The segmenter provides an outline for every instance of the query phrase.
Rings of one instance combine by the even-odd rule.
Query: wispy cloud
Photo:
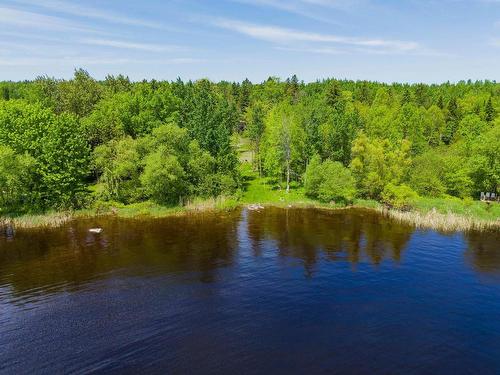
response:
[[[22,10],[5,7],[0,7],[0,23],[4,25],[8,25],[25,28],[48,30],[71,31],[95,32],[96,30],[86,27],[80,26],[74,22],[70,22],[62,18],[40,14],[38,13]]]
[[[144,43],[137,43],[125,41],[118,40],[102,39],[82,39],[78,42],[85,44],[97,46],[111,47],[115,48],[124,49],[139,50],[151,52],[169,52],[183,49],[177,46],[169,45],[154,44]]]
[[[317,9],[318,7],[312,7],[312,5],[319,5],[324,8],[326,6],[329,8],[333,8],[333,4],[321,4],[324,3],[331,3],[327,1],[317,0],[231,0],[235,2],[255,6],[273,8],[303,17],[330,24],[341,24],[331,17],[326,17],[321,11],[325,9]],[[339,0],[339,4],[335,8],[345,10],[348,8],[341,5]],[[348,3],[348,1],[340,1],[343,3]],[[352,2],[357,2],[357,0]]]
[[[212,21],[212,24],[218,27],[230,30],[253,38],[275,43],[288,44],[293,42],[324,43],[329,43],[372,48],[380,48],[402,52],[409,52],[418,50],[420,46],[417,42],[409,41],[390,40],[375,38],[364,38],[340,36],[331,34],[325,34],[298,30],[269,25],[261,25],[243,22],[227,19],[217,19]]]
[[[120,65],[124,64],[159,65],[165,64],[170,65],[194,64],[207,62],[203,59],[189,58],[176,58],[154,59],[141,59],[98,57],[78,57],[58,58],[30,57],[22,58],[23,57],[8,59],[0,58],[0,66],[55,66],[71,66],[69,67],[92,65]]]
[[[325,7],[341,9],[351,9],[361,5],[367,3],[367,0],[297,0],[301,3],[308,5],[315,5]]]
[[[47,9],[53,11],[80,17],[92,18],[112,23],[122,24],[132,26],[137,26],[158,29],[172,29],[164,24],[148,20],[140,19],[117,14],[103,10],[80,5],[64,1],[54,0],[14,0],[16,3],[35,6]]]
[[[345,54],[348,52],[347,51],[336,48],[329,47],[311,48],[304,48],[284,47],[279,46],[275,48],[278,50],[295,52],[304,53],[314,53],[318,54],[335,55],[340,55]]]
[[[494,47],[499,47],[500,49],[500,38],[494,38],[490,39],[490,40],[489,44]]]

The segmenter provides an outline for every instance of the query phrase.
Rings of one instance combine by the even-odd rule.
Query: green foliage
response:
[[[471,154],[469,163],[471,171],[470,175],[474,182],[476,194],[480,192],[497,192],[500,184],[500,120],[497,121],[494,127],[483,133],[475,140],[471,147]]]
[[[0,146],[0,207],[7,210],[18,209],[30,202],[31,189],[34,183],[35,173],[35,160],[27,154],[23,155],[18,155],[9,146]]]
[[[494,120],[496,113],[495,109],[493,106],[492,99],[490,96],[487,102],[486,101],[485,112],[485,119],[487,122],[491,122]]]
[[[442,110],[437,105],[433,105],[425,112],[425,120],[423,128],[423,136],[428,145],[433,147],[438,146],[443,142],[446,126],[445,117]]]
[[[216,159],[200,147],[197,141],[190,138],[188,131],[173,124],[168,124],[156,127],[151,135],[136,139],[126,137],[118,141],[114,140],[97,147],[94,151],[95,167],[100,181],[99,199],[112,200],[124,203],[132,203],[150,198],[158,203],[169,204],[175,204],[194,196],[210,197],[225,193],[229,194],[234,192],[238,184],[235,176],[222,174],[217,171]]]
[[[269,198],[290,201],[301,200],[304,189],[310,197],[326,201],[351,201],[356,190],[362,198],[383,199],[396,206],[405,207],[410,187],[423,197],[439,199],[477,198],[481,191],[498,192],[500,176],[499,156],[499,128],[500,84],[491,81],[435,85],[415,84],[385,84],[373,82],[329,79],[305,84],[295,75],[285,81],[272,76],[261,84],[200,81],[150,81],[132,82],[125,76],[108,76],[103,82],[94,79],[80,68],[69,81],[43,76],[26,82],[0,82],[0,203],[2,210],[28,211],[80,207],[93,195],[100,200],[140,205],[148,200],[170,205],[193,200],[233,194],[242,186],[239,164],[232,141],[243,126],[251,149],[254,167],[259,171],[259,180],[269,182],[268,189],[260,192]],[[286,192],[271,189],[286,181]],[[353,177],[357,189],[352,189]]]
[[[453,196],[463,198],[471,196],[474,182],[470,176],[471,174],[470,166],[466,163],[464,163],[464,156],[454,150],[449,150],[449,152],[444,156],[443,161],[445,167],[445,171],[443,177],[443,182],[446,187],[447,193]]]
[[[245,129],[247,137],[249,138],[252,146],[252,150],[254,154],[254,160],[260,175],[262,169],[261,156],[260,151],[262,139],[264,133],[265,127],[265,111],[263,103],[257,102],[250,107],[248,107],[245,115],[246,119],[246,129]]]
[[[62,208],[76,206],[85,190],[85,180],[89,173],[90,156],[84,133],[79,123],[75,117],[68,114],[56,115],[38,105],[31,105],[21,101],[7,101],[0,105],[0,144],[7,145],[13,149],[17,154],[27,154],[35,160],[36,170],[35,182],[31,194],[31,205],[41,208],[52,207]]]
[[[356,194],[355,181],[350,171],[340,163],[329,160],[326,160],[322,166],[322,181],[319,186],[318,199],[324,202],[332,202],[330,201],[348,203],[352,202]]]
[[[100,187],[99,192],[100,198],[106,200],[113,200],[126,203],[130,203],[139,200],[143,195],[139,178],[142,171],[143,162],[146,152],[140,141],[135,140],[130,137],[127,137],[120,140],[113,140],[103,145],[98,146],[94,151],[93,155],[96,172],[99,176]]]
[[[355,181],[350,171],[340,163],[336,161],[326,160],[322,163],[319,156],[315,155],[311,160],[307,168],[304,176],[305,184],[305,191],[308,196],[318,199],[323,202],[341,202],[345,204],[352,202],[356,194]]]
[[[285,178],[287,182],[287,190],[289,190],[289,185],[291,180],[301,175],[304,171],[305,147],[305,134],[290,104],[284,102],[275,107],[269,114],[266,119],[266,129],[263,140],[262,151],[264,162],[264,169],[268,175],[280,179]]]
[[[472,140],[485,131],[488,127],[487,123],[482,120],[477,114],[471,114],[464,117],[460,122],[458,126],[458,130],[455,136],[458,140],[464,140],[468,141]]]
[[[433,149],[428,152],[418,156],[412,160],[411,173],[409,173],[409,185],[420,195],[432,197],[439,197],[446,193],[446,187],[443,181],[446,170],[444,163],[443,156]]]
[[[231,145],[231,133],[235,129],[238,120],[236,110],[225,98],[218,96],[210,82],[206,80],[200,80],[192,89],[192,94],[188,102],[189,109],[185,123],[186,128],[190,131],[191,136],[198,141],[201,147],[206,150],[213,156],[218,159],[218,164],[221,171],[226,172],[234,169],[237,163],[236,155]]]
[[[360,121],[357,111],[346,108],[346,104],[339,99],[336,103],[336,107],[329,119],[329,121],[321,125],[319,129],[320,135],[320,147],[324,158],[329,158],[332,160],[341,162],[343,165],[348,166],[351,160],[351,155],[352,143],[360,126]]]
[[[95,146],[126,135],[137,137],[151,133],[152,130],[162,124],[177,120],[180,103],[179,99],[173,96],[172,92],[168,86],[163,86],[155,91],[147,86],[140,86],[132,92],[120,92],[99,102],[92,113],[88,117],[84,119],[84,123],[89,143],[95,147]]]
[[[304,176],[304,185],[305,191],[308,196],[317,198],[319,194],[319,189],[321,184],[323,180],[322,171],[322,164],[321,157],[316,153],[311,159],[306,169]]]
[[[410,143],[404,140],[395,145],[385,139],[370,139],[365,134],[361,134],[354,142],[353,149],[353,159],[351,165],[351,169],[356,181],[359,192],[364,196],[369,198],[378,199],[385,187],[390,183],[398,185],[400,184],[408,170],[411,160],[409,156],[410,150]]]
[[[60,83],[60,89],[58,95],[58,103],[56,103],[60,112],[66,111],[74,114],[80,117],[87,115],[91,112],[94,105],[99,102],[102,96],[102,87],[90,76],[88,72],[82,69],[76,69],[74,75],[74,79],[69,81],[64,81]]]
[[[179,202],[182,198],[182,194],[186,192],[186,174],[176,156],[169,154],[168,149],[164,147],[147,156],[145,160],[145,167],[140,179],[146,193],[149,196],[157,203],[168,203],[170,204]]]
[[[414,199],[418,198],[418,194],[409,187],[403,184],[399,185],[395,185],[390,183],[386,185],[381,195],[382,202],[383,202],[391,207],[402,210],[411,209]]]

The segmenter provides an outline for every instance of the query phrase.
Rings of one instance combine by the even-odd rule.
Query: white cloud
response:
[[[86,44],[97,46],[113,47],[116,48],[125,49],[140,50],[152,52],[167,52],[171,51],[180,50],[181,48],[176,46],[155,44],[141,43],[135,43],[131,42],[114,40],[104,39],[83,39],[79,42]]]
[[[366,2],[362,0],[298,0],[302,3],[309,5],[314,5],[326,7],[335,8],[346,9],[361,5],[361,3],[362,3]]]
[[[72,3],[56,0],[13,0],[17,3],[31,5],[48,9],[52,11],[78,16],[102,20],[108,22],[136,26],[158,29],[163,29],[167,28],[163,24],[151,21],[119,15],[109,12],[94,8],[85,7]]]
[[[312,48],[303,48],[283,47],[276,47],[276,49],[286,51],[305,53],[325,54],[328,55],[339,55],[346,54],[347,52],[343,50],[335,48],[328,47]]]
[[[339,36],[331,34],[325,34],[298,30],[267,25],[261,25],[226,19],[217,19],[212,22],[215,26],[243,34],[258,39],[276,43],[288,44],[294,42],[325,43],[330,43],[354,46],[383,49],[404,52],[409,52],[418,50],[420,46],[417,42],[409,41],[390,40],[374,38],[363,38]]]
[[[331,18],[332,17],[327,17],[316,12],[311,8],[310,4],[304,3],[308,0],[291,1],[285,0],[231,0],[240,3],[247,4],[255,6],[267,7],[276,9],[284,11],[293,14],[312,19],[318,21],[331,24],[340,24],[336,21]]]
[[[78,57],[56,58],[32,57],[28,57],[24,58],[9,58],[11,59],[0,58],[0,66],[33,66],[37,67],[42,66],[69,66],[73,67],[77,66],[96,65],[111,65],[134,64],[139,64],[143,65],[152,64],[152,65],[159,64],[163,65],[164,64],[172,65],[193,64],[205,62],[207,60],[191,58],[177,58],[155,59],[135,59],[125,58],[103,57]]]
[[[55,30],[79,31],[94,32],[95,30],[81,26],[76,26],[74,22],[70,22],[59,17],[49,16],[37,13],[21,10],[4,7],[0,7],[0,23],[4,25],[8,25],[25,28]]]
[[[490,38],[490,42],[489,44],[494,47],[500,47],[500,38],[492,38],[491,40]]]

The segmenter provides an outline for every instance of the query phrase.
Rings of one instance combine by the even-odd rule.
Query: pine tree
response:
[[[401,103],[402,105],[407,104],[411,102],[411,94],[408,88],[409,87],[405,87],[405,89],[403,93],[402,101]]]
[[[335,107],[339,100],[341,95],[341,92],[336,81],[332,81],[327,90],[326,95],[326,101],[329,106],[333,108]]]
[[[427,107],[427,90],[425,85],[423,84],[418,84],[415,91],[415,98],[417,105]]]
[[[441,109],[445,108],[444,107],[443,97],[444,96],[440,95],[437,102],[437,106]]]
[[[250,103],[250,96],[252,84],[248,79],[245,79],[242,83],[240,88],[239,97],[239,105],[240,113],[244,113],[249,105]]]
[[[458,105],[456,99],[452,98],[448,104],[447,108],[446,129],[445,134],[443,137],[443,142],[448,145],[452,140],[458,127],[459,120],[460,120],[459,116]]]
[[[299,92],[299,83],[297,75],[294,74],[290,79],[287,79],[287,92],[290,97],[291,97],[292,101],[294,104],[298,102]]]
[[[485,108],[485,120],[488,122],[490,122],[494,120],[495,116],[495,110],[493,106],[491,96],[490,97],[487,102]]]

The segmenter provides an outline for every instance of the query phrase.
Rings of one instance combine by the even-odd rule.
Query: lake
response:
[[[9,374],[47,373],[70,373],[249,374],[260,373],[283,374],[345,373],[366,374],[500,374],[500,232],[442,233],[418,230],[365,210],[328,211],[312,209],[289,209],[267,208],[260,211],[241,210],[215,214],[205,213],[159,219],[122,219],[107,217],[74,221],[60,228],[12,232],[5,230],[0,234],[0,372]],[[103,227],[102,234],[88,233],[91,227]]]

